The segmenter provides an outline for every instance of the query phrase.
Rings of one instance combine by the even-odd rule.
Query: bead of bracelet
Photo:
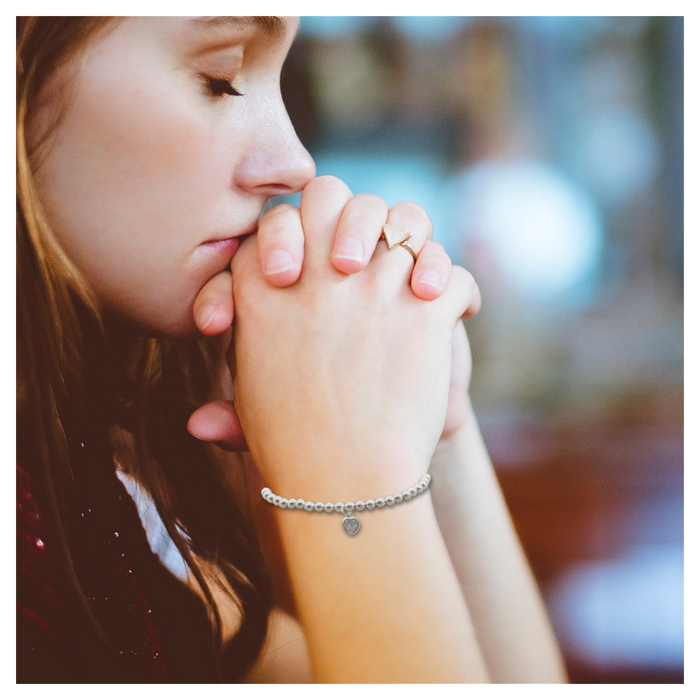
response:
[[[429,487],[431,479],[430,474],[424,474],[418,483],[408,489],[383,497],[372,499],[332,503],[314,502],[301,499],[286,499],[275,494],[266,486],[261,491],[261,496],[268,502],[282,509],[296,509],[308,512],[322,512],[331,513],[335,511],[344,515],[342,526],[348,535],[353,536],[359,532],[361,524],[355,513],[378,508],[389,507],[412,499],[424,491]]]

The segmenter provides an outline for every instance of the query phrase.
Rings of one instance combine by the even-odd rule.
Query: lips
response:
[[[201,247],[219,253],[229,256],[233,256],[240,245],[240,237],[232,237],[230,238],[218,239],[206,241],[200,245]]]
[[[242,241],[249,236],[256,233],[258,228],[256,223],[243,232],[232,236],[210,239],[200,244],[200,247],[214,251],[220,251],[228,253],[230,250],[232,255],[237,249]]]

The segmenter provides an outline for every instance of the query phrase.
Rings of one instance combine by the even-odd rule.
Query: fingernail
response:
[[[438,272],[434,270],[428,269],[421,272],[418,278],[418,282],[430,286],[434,288],[439,289],[441,285],[441,278]]]
[[[217,307],[214,305],[208,305],[203,307],[198,314],[197,321],[198,319],[198,326],[200,330],[204,330],[212,321],[216,315],[217,311]]]
[[[335,258],[346,259],[361,262],[364,258],[364,246],[361,240],[354,237],[346,237],[341,240],[336,249],[333,256]]]
[[[281,273],[291,269],[295,267],[295,261],[291,254],[285,250],[280,249],[276,249],[269,254],[266,262],[265,273],[269,275]]]

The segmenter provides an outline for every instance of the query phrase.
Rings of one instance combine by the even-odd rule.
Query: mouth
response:
[[[257,228],[248,232],[238,235],[225,238],[213,239],[207,240],[200,244],[200,248],[231,258],[238,249],[243,240],[256,232]]]
[[[230,237],[230,238],[210,240],[202,243],[200,247],[210,251],[220,253],[229,256],[233,256],[240,245],[240,238],[236,237]]]

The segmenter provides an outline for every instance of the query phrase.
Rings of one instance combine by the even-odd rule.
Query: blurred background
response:
[[[305,17],[283,75],[283,93],[299,135],[317,161],[318,173],[342,177],[355,193],[373,192],[393,204],[406,198],[420,203],[433,218],[436,240],[444,244],[453,259],[473,271],[485,298],[480,315],[467,323],[474,355],[473,402],[513,517],[548,607],[573,683],[683,683],[683,570],[683,17]]]

